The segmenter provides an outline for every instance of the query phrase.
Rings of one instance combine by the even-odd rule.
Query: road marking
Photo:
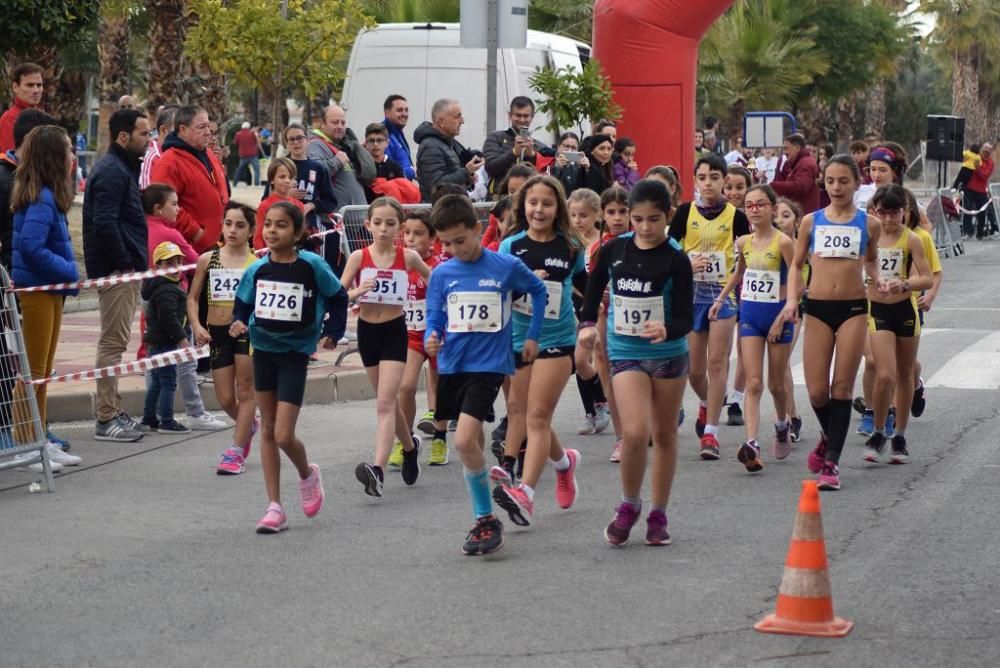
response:
[[[925,383],[929,387],[944,387],[956,389],[983,389],[994,390],[1000,388],[1000,333],[994,333],[977,341],[949,359],[946,364]]]

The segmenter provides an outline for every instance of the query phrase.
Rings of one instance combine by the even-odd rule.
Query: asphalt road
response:
[[[327,506],[313,521],[302,517],[291,467],[282,470],[291,529],[278,536],[257,536],[252,529],[266,505],[258,458],[240,478],[218,478],[212,467],[231,432],[185,438],[153,436],[134,446],[91,441],[89,425],[63,426],[86,466],[57,478],[57,493],[28,494],[28,473],[0,472],[0,666],[403,666],[443,668],[473,666],[966,666],[997,665],[1000,648],[1000,542],[996,512],[1000,475],[998,448],[1000,365],[1000,300],[996,295],[1000,244],[971,244],[969,256],[945,261],[946,287],[930,315],[921,353],[929,386],[927,412],[908,429],[912,462],[905,466],[871,466],[861,461],[862,437],[850,436],[842,464],[843,491],[822,494],[824,524],[836,612],[857,624],[847,639],[833,640],[757,634],[751,625],[774,607],[808,451],[816,437],[814,421],[807,416],[803,442],[791,457],[750,478],[734,458],[742,430],[722,428],[723,460],[702,463],[690,421],[682,427],[681,463],[669,512],[673,546],[610,548],[600,535],[618,499],[618,469],[608,461],[612,436],[574,437],[579,409],[573,386],[558,409],[555,428],[583,453],[580,500],[570,512],[557,509],[549,471],[540,486],[534,527],[508,530],[506,548],[490,559],[464,557],[458,552],[471,518],[459,463],[424,470],[417,485],[407,489],[393,473],[381,501],[365,497],[352,474],[355,463],[370,456],[374,414],[372,401],[311,407],[302,412],[299,434],[323,472]],[[685,409],[692,416],[696,404],[689,393]]]

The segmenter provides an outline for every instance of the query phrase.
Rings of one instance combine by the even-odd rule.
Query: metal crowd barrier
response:
[[[953,191],[949,188],[940,188],[927,205],[926,213],[933,226],[933,237],[936,249],[940,257],[945,258],[964,255],[965,251],[961,233],[961,216],[952,215],[953,207],[947,207],[944,201],[953,202]]]

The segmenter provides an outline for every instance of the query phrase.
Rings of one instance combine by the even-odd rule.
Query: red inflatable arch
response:
[[[732,4],[732,0],[596,0],[594,7],[593,53],[612,82],[615,100],[624,110],[617,135],[634,138],[639,149],[637,156],[641,171],[655,164],[670,164],[680,169],[686,199],[691,198],[694,146],[697,54],[701,38],[715,20]]]

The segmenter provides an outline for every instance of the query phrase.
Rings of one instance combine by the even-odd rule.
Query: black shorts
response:
[[[395,319],[381,323],[372,323],[359,319],[357,325],[357,346],[364,367],[368,368],[378,366],[381,361],[397,361],[405,364],[407,360],[408,336],[405,318],[401,316]]]
[[[250,355],[250,346],[248,332],[238,339],[233,339],[229,334],[229,325],[208,325],[208,330],[211,336],[210,351],[210,365],[213,370],[233,366],[235,362],[234,355]]]
[[[807,306],[807,315],[823,322],[835,333],[844,322],[858,315],[868,315],[868,300],[864,298],[849,300],[822,300],[809,298]]]
[[[563,347],[540,348],[536,359],[551,359],[569,356],[572,361],[572,369],[571,374],[575,372],[575,346],[561,346]],[[520,352],[514,351],[515,368],[518,370],[530,365],[524,361]]]
[[[885,304],[871,301],[868,322],[869,332],[884,331],[890,331],[900,338],[912,338],[920,335],[920,321],[918,311],[910,298],[893,304]]]
[[[493,414],[493,406],[505,378],[504,374],[490,373],[457,373],[455,374],[441,374],[438,379],[437,392],[437,403],[435,414],[436,420],[457,420],[462,412],[482,422],[487,421],[487,417]]]
[[[278,401],[301,406],[303,402],[309,358],[306,354],[292,351],[279,353],[255,350],[253,355],[255,391],[260,392],[276,392]]]

